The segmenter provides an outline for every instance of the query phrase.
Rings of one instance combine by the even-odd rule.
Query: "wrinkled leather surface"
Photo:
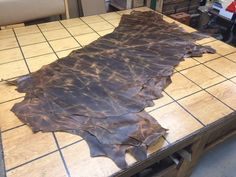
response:
[[[82,136],[89,145],[91,156],[106,156],[110,158],[121,168],[126,168],[125,153],[129,152],[138,160],[144,160],[147,156],[147,148],[157,142],[160,137],[165,134],[166,130],[160,126],[156,120],[143,110],[148,106],[153,106],[153,100],[162,97],[161,93],[171,82],[170,76],[173,74],[173,69],[184,57],[195,56],[199,56],[207,52],[214,53],[215,51],[209,47],[198,46],[194,44],[195,40],[203,37],[199,34],[192,34],[186,33],[174,24],[170,24],[163,21],[161,16],[153,12],[132,12],[131,15],[124,15],[121,20],[120,25],[116,28],[114,32],[103,37],[81,49],[73,51],[70,55],[46,66],[26,77],[20,78],[17,82],[17,91],[26,93],[25,99],[22,102],[15,104],[12,110],[22,121],[30,126],[34,132],[41,131],[45,132],[52,131],[63,131]]]

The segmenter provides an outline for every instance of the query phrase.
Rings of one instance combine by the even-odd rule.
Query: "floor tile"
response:
[[[160,124],[160,125],[169,130],[168,131],[166,137],[167,140],[172,143],[186,136],[203,127],[200,123],[196,120],[187,112],[181,107],[176,103],[172,103],[168,105],[154,111],[149,114],[154,117]]]
[[[40,56],[27,59],[26,60],[28,65],[31,72],[34,72],[38,70],[45,65],[47,65],[57,60],[57,56],[53,53],[49,54],[43,55]]]
[[[97,15],[92,15],[94,16],[89,16],[81,17],[81,21],[82,19],[85,23],[89,24],[98,22],[102,22],[105,21],[104,19]]]
[[[236,62],[236,52],[225,56],[227,58],[231,60],[232,61]]]
[[[68,147],[62,150],[63,155],[69,170],[71,174],[71,177],[89,177],[93,176],[106,177],[111,175],[116,172],[120,170],[115,164],[112,160],[106,157],[99,157],[91,158],[90,155],[89,148],[86,142],[82,141],[78,143]]]
[[[81,19],[77,18],[73,18],[71,19],[62,20],[60,21],[66,28],[70,27],[77,26],[85,24]]]
[[[192,67],[196,65],[200,64],[200,63],[192,58],[186,58],[185,60],[180,62],[180,64],[176,67],[174,68],[178,71],[191,67]]]
[[[40,132],[33,134],[31,129],[27,126],[23,126],[18,128],[2,133],[2,138],[4,153],[6,169],[10,169],[26,162],[34,159],[51,152],[57,149],[52,133],[42,133]]]
[[[197,66],[180,72],[183,74],[191,80],[198,85],[203,88],[206,88],[210,86],[218,83],[224,80],[225,80],[225,78],[203,65],[199,65]]]
[[[163,97],[162,97],[158,99],[153,101],[154,102],[154,106],[150,107],[148,107],[144,110],[147,112],[153,111],[154,110],[158,108],[174,101],[174,100],[170,98],[167,94],[163,92],[162,95],[163,93]]]
[[[91,34],[87,34],[81,35],[76,37],[76,40],[83,46],[87,45],[94,41],[100,37],[98,34],[94,33],[89,33]]]
[[[201,57],[194,57],[194,59],[201,63],[204,63],[211,60],[221,57],[219,54],[215,53],[216,54],[203,54],[203,56]]]
[[[29,26],[22,27],[16,28],[14,28],[14,30],[17,36],[26,35],[34,33],[40,33],[40,31],[37,25],[31,25]]]
[[[121,17],[118,13],[114,12],[109,12],[111,13],[100,14],[100,16],[106,20],[116,19],[120,19]]]
[[[177,25],[180,27],[184,29],[184,31],[189,32],[187,33],[192,33],[197,32],[197,30],[191,27],[181,23],[182,24]]]
[[[236,76],[236,63],[233,62],[227,59],[223,58],[221,58],[205,63],[205,65],[209,67],[219,73],[228,78],[230,78]]]
[[[57,152],[54,153],[49,155],[45,157],[39,159],[30,163],[17,168],[8,172],[7,173],[7,177],[67,177],[67,175],[62,161],[59,153]]]
[[[23,125],[23,121],[22,123],[14,114],[11,110],[11,109],[14,105],[14,104],[19,102],[23,100],[23,98],[22,98],[12,101],[4,103],[0,105],[0,119],[1,131],[4,131],[18,126]]]
[[[78,47],[76,48],[75,48],[63,51],[57,52],[58,57],[61,58],[68,56],[71,52],[80,48],[82,47]]]
[[[15,37],[14,33],[12,29],[6,29],[4,30],[0,30],[0,39],[10,38]]]
[[[27,46],[22,47],[22,48],[25,58],[29,58],[32,57],[46,54],[51,53],[53,52],[51,48],[48,44],[49,43],[45,42],[43,43],[35,44]]]
[[[112,33],[114,31],[114,27],[113,29],[110,29],[102,31],[98,31],[98,33],[100,36],[104,36],[104,35]]]
[[[16,91],[16,87],[11,85],[7,85],[6,82],[0,82],[0,91],[1,89],[0,103],[4,102],[17,98],[21,97],[25,95],[24,93],[18,93],[20,92]]]
[[[68,31],[74,36],[76,36],[80,35],[95,32],[87,25],[79,25],[81,26],[77,26],[69,28],[68,27]]]
[[[172,82],[165,90],[168,94],[176,100],[191,94],[200,90],[201,90],[201,88],[180,74],[178,73],[176,73],[171,77],[172,81]]]
[[[120,22],[120,19],[112,19],[107,22],[111,23],[114,27],[118,27]]]
[[[73,48],[80,47],[80,46],[77,42],[73,37],[69,37],[71,38],[60,39],[60,40],[51,41],[49,42],[53,49],[57,52],[63,50],[65,50]]]
[[[59,144],[60,148],[61,148],[76,142],[83,139],[81,138],[83,137],[81,137],[77,135],[72,134],[64,132],[56,132],[55,134]]]
[[[54,40],[68,37],[72,36],[66,31],[68,30],[65,29],[60,29],[56,30],[48,31],[43,32],[45,36],[47,39],[48,40]]]
[[[236,110],[236,84],[235,84],[230,81],[225,81],[225,82],[218,84],[206,90],[223,102],[228,105],[232,108]]]
[[[12,49],[8,49],[0,51],[0,64],[1,64],[17,60],[19,60],[23,59],[22,53],[21,52],[19,48],[14,48]]]
[[[11,38],[1,39],[0,46],[0,50],[8,49],[18,47],[18,44],[15,37],[13,38]]]
[[[117,13],[121,15],[125,14],[129,14],[134,10],[130,9],[126,9],[128,10],[117,11]]]
[[[25,35],[21,36],[23,35],[17,37],[21,46],[32,44],[41,43],[39,42],[44,42],[46,41],[44,37],[41,33],[34,33],[32,34]]]
[[[43,32],[47,31],[59,29],[62,29],[63,27],[59,21],[55,21],[51,22],[39,24],[38,25],[42,32],[43,30]]]
[[[198,119],[203,123],[206,125],[216,121],[221,118],[231,113],[233,111],[230,109],[218,100],[206,92],[204,91],[202,91],[183,99],[178,101],[181,105],[182,105]]]
[[[0,65],[0,78],[2,79],[6,79],[4,80],[9,79],[15,77],[21,76],[24,75],[29,74],[27,67],[24,61],[25,60],[19,60],[21,61],[17,61],[13,62]]]
[[[100,31],[113,28],[113,26],[107,22],[98,22],[96,23],[92,23],[91,22],[90,27],[96,31]]]
[[[234,52],[236,52],[236,48],[232,46],[230,46],[230,45],[218,40],[205,44],[209,46],[210,46],[215,49],[218,54],[224,55]]]

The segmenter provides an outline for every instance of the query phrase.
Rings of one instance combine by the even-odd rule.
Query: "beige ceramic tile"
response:
[[[211,42],[216,40],[218,40],[212,37],[206,37],[202,39],[195,41],[199,44],[203,44]]]
[[[31,72],[34,72],[40,69],[42,66],[47,65],[57,60],[57,56],[53,53],[49,54],[43,55],[40,56],[27,59],[26,60],[28,65]]]
[[[25,60],[19,60],[21,61],[17,61],[4,64],[0,65],[0,78],[3,79],[8,79],[24,75],[29,74],[27,67],[24,61]]]
[[[107,21],[110,23],[115,27],[118,27],[120,22],[120,19],[114,19]]]
[[[76,37],[76,40],[83,46],[87,45],[94,41],[100,37],[98,34],[94,33],[89,33],[91,34],[87,34],[81,35]]]
[[[19,125],[23,125],[23,121],[22,123],[14,114],[11,110],[11,109],[14,105],[14,104],[19,102],[23,100],[24,99],[18,99],[16,100],[4,103],[3,102],[0,106],[0,119],[1,131],[3,131],[19,126]]]
[[[0,39],[11,38],[15,36],[13,30],[11,29],[6,29],[4,30],[0,30]]]
[[[113,29],[103,30],[105,31],[100,31],[97,33],[101,36],[105,36],[104,35],[112,33],[114,31],[114,27]]]
[[[6,82],[0,82],[0,103],[4,102],[17,98],[21,97],[25,95],[24,93],[19,93],[17,90],[16,92],[16,87],[11,85],[7,85]]]
[[[39,24],[38,25],[42,32],[43,30],[43,32],[46,31],[54,30],[58,29],[62,29],[63,27],[59,21],[54,21],[52,22],[51,22]]]
[[[68,56],[71,52],[80,48],[82,47],[78,47],[76,48],[75,48],[63,51],[57,52],[58,57],[61,58]]]
[[[35,25],[31,25],[29,26],[22,27],[16,28],[14,28],[14,30],[17,36],[24,35],[26,35],[34,33],[40,33],[40,32],[39,28]]]
[[[205,65],[211,68],[217,72],[228,78],[230,78],[236,76],[236,63],[233,62],[225,58],[221,58],[205,63]]]
[[[57,149],[52,133],[41,133],[41,132],[33,134],[31,129],[27,126],[26,125],[3,133],[2,134],[2,139],[4,154],[4,158],[6,166],[6,169],[9,169],[41,156],[53,151]]]
[[[27,46],[22,47],[22,48],[25,58],[29,58],[32,57],[46,54],[51,53],[53,52],[51,48],[48,44],[49,43],[45,42],[43,43],[35,44]]]
[[[232,108],[236,110],[236,84],[235,84],[230,81],[226,81],[224,82],[219,84],[208,89],[206,90],[223,102],[228,105]]]
[[[9,38],[1,39],[0,46],[0,50],[8,49],[11,48],[18,47],[18,44],[15,37],[13,38]]]
[[[81,26],[77,26],[69,28],[68,27],[68,31],[74,36],[76,36],[80,35],[95,32],[87,25],[79,25]]]
[[[89,177],[93,176],[106,177],[111,175],[120,170],[115,164],[112,160],[106,157],[99,157],[91,158],[90,155],[89,148],[86,142],[82,141],[78,143],[68,147],[62,150],[63,155],[67,165],[72,177]]]
[[[63,29],[59,29],[57,30],[47,31],[43,32],[45,36],[47,39],[48,40],[54,40],[68,37],[72,36],[66,31],[68,30]]]
[[[44,42],[46,41],[44,37],[41,33],[32,33],[34,34],[22,35],[17,37],[21,46],[32,44],[41,43],[39,42]]]
[[[154,110],[158,108],[174,101],[174,100],[170,98],[167,94],[163,92],[162,95],[163,93],[163,97],[160,98],[156,100],[154,100],[154,106],[150,107],[148,107],[144,110],[147,112],[153,111]]]
[[[236,83],[236,77],[232,78],[231,81],[234,81],[232,82]]]
[[[81,21],[82,19],[85,23],[89,24],[98,22],[102,22],[105,21],[104,19],[97,15],[92,15],[94,16],[89,16],[81,17]]]
[[[95,23],[91,23],[90,26],[90,27],[96,31],[100,31],[109,29],[113,28],[113,26],[107,22],[99,22]]]
[[[100,14],[101,17],[108,21],[108,20],[115,19],[120,19],[121,17],[118,13],[114,12],[109,12],[111,13]]]
[[[165,90],[168,94],[176,100],[191,94],[200,90],[201,90],[201,88],[180,74],[178,73],[176,73],[171,77],[172,81],[172,82]]]
[[[203,56],[201,57],[194,57],[194,59],[201,63],[204,63],[211,60],[221,57],[219,54],[215,53],[216,54],[203,54]]]
[[[160,125],[169,130],[168,131],[166,137],[167,140],[172,143],[185,137],[186,136],[203,127],[200,123],[196,120],[187,112],[181,107],[176,103],[173,103],[168,105],[154,111],[149,114],[154,117],[160,124]]]
[[[12,48],[14,49],[9,49],[0,51],[0,64],[1,64],[17,60],[19,60],[23,59],[23,57],[21,52],[19,48]]]
[[[60,40],[50,41],[50,44],[56,52],[63,50],[71,49],[73,48],[80,47],[80,46],[76,40],[72,37],[69,38],[61,39]]]
[[[184,30],[185,31],[189,33],[192,33],[197,31],[197,30],[191,27],[184,24],[179,24],[179,27],[183,28]]]
[[[180,63],[175,69],[178,71],[191,67],[195,66],[196,65],[200,64],[200,63],[192,58],[186,58],[185,60],[180,62]]]
[[[218,40],[205,44],[209,46],[210,46],[215,49],[218,54],[224,55],[234,52],[236,52],[236,48],[232,46],[230,46],[230,45]]]
[[[85,24],[81,19],[77,18],[72,18],[74,19],[68,19],[60,21],[66,28],[70,27],[77,26]]]
[[[82,138],[80,136],[71,134],[70,133],[60,132],[56,132],[55,134],[58,141],[59,145],[61,148],[76,142],[80,140],[82,140]]]
[[[57,152],[56,152],[44,157],[30,163],[17,168],[8,172],[7,173],[7,177],[67,177],[67,175],[62,161],[59,153]]]
[[[125,14],[129,14],[134,10],[130,9],[126,9],[128,10],[117,11],[117,13],[121,15]]]
[[[198,85],[203,88],[206,88],[210,86],[218,83],[224,80],[225,80],[225,78],[203,65],[198,65],[198,66],[191,68],[188,69],[181,72],[183,74],[191,80]]]
[[[225,56],[227,58],[231,60],[232,61],[236,62],[236,52]]]
[[[198,119],[203,123],[206,125],[212,123],[225,116],[231,113],[233,111],[230,109],[218,100],[206,92],[204,91],[202,91],[183,99],[178,101],[181,105],[182,105]]]
[[[153,10],[145,6],[141,7],[135,8],[133,8],[133,10],[145,12],[146,11],[153,11]]]

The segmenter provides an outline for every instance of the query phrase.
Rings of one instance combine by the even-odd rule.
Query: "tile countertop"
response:
[[[149,149],[149,154],[157,151],[164,147],[169,146],[173,143],[235,111],[236,107],[236,49],[224,43],[213,38],[209,37],[197,42],[197,43],[211,46],[217,50],[217,54],[206,54],[200,58],[191,58],[187,59],[178,66],[175,73],[172,77],[173,83],[165,90],[164,95],[161,99],[155,101],[155,106],[145,109],[164,127],[169,129],[169,133],[157,144]],[[2,81],[0,85],[0,122],[2,134],[2,140],[7,177],[34,177],[45,176],[50,177],[54,176],[61,177],[69,176],[76,177],[108,176],[120,171],[110,159],[104,157],[90,158],[89,149],[86,143],[81,137],[62,132],[52,133],[39,133],[33,134],[29,127],[21,123],[10,110],[13,105],[22,100],[24,94],[16,92],[14,86],[8,86]],[[126,10],[105,14],[85,17],[59,21],[5,30],[0,31],[0,78],[9,80],[29,73],[37,70],[41,67],[69,54],[73,50],[78,49],[92,42],[101,36],[111,33],[119,23],[122,14],[126,14],[131,12],[131,10]],[[195,30],[185,25],[177,23],[188,32],[194,32]],[[129,155],[127,155],[127,160],[130,165],[136,161]],[[162,17],[169,22],[175,21],[167,17]],[[136,10],[151,10],[147,8],[139,8]]]

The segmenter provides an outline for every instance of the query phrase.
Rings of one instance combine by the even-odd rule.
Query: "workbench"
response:
[[[157,177],[185,177],[190,176],[192,169],[204,152],[234,134],[236,130],[236,48],[210,37],[204,38],[196,43],[210,46],[216,50],[217,54],[206,54],[198,58],[188,58],[175,68],[175,72],[172,78],[173,83],[165,89],[163,98],[155,100],[155,106],[146,109],[163,127],[168,129],[168,134],[155,145],[148,150],[149,154],[148,159],[137,163],[131,155],[126,156],[129,166],[126,170],[120,170],[109,158],[103,157],[90,158],[89,147],[81,137],[61,132],[33,134],[30,128],[26,125],[22,124],[10,110],[14,104],[21,101],[25,95],[16,91],[14,86],[8,86],[4,80],[12,80],[20,76],[29,74],[54,61],[68,55],[71,51],[85,46],[102,36],[112,32],[119,23],[122,14],[130,13],[131,9],[117,12],[52,22],[0,31],[0,78],[4,79],[0,82],[0,121],[5,167],[7,177],[50,177],[54,176],[59,177],[69,176],[74,177],[84,177],[131,176],[154,164],[160,169]],[[187,26],[176,22],[180,26],[190,33],[197,31]],[[171,23],[175,21],[163,15],[163,19]],[[151,10],[144,7],[136,9],[144,11]]]

